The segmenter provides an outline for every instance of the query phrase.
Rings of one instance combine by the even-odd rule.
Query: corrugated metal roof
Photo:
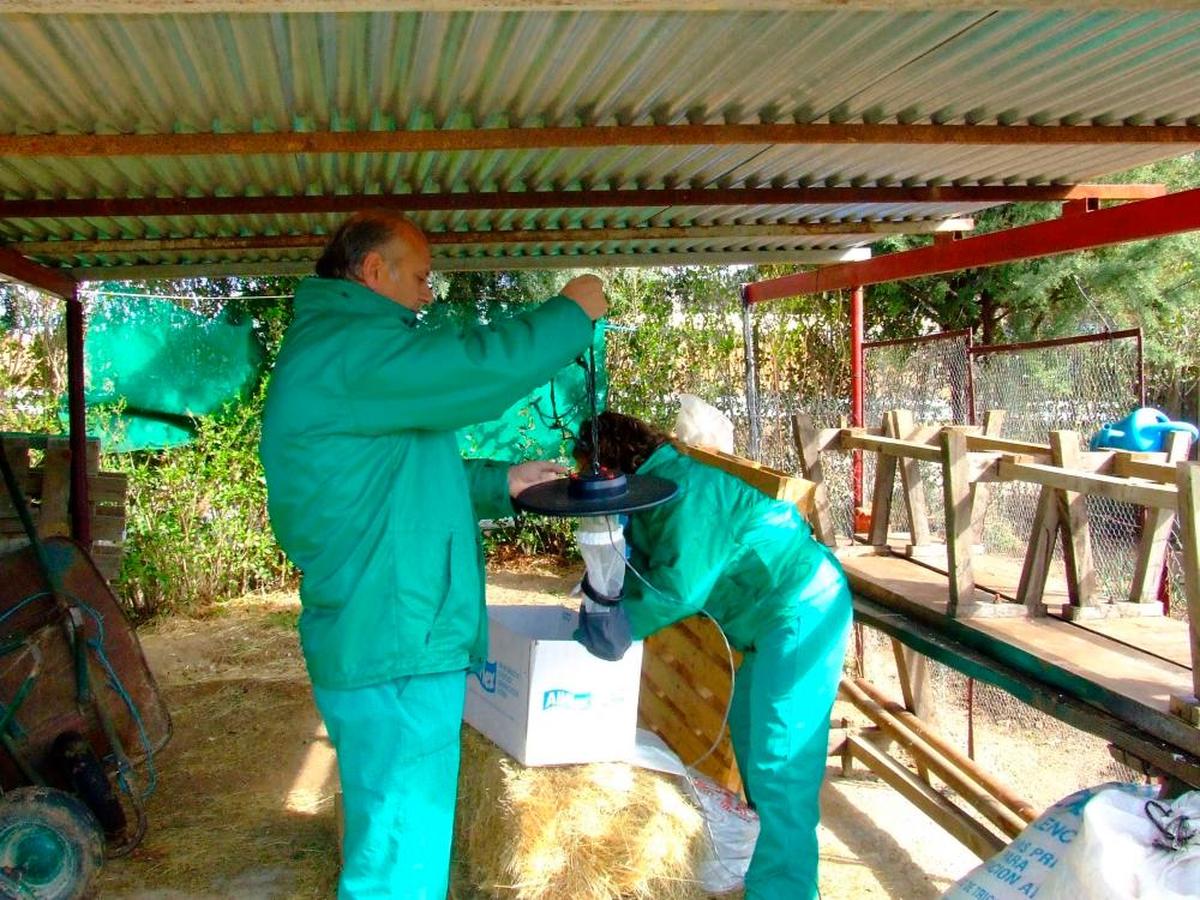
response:
[[[0,15],[0,134],[250,132],[766,122],[1035,124],[1200,124],[1200,11],[846,11],[825,9],[793,12],[399,12],[152,15]],[[0,157],[0,198],[281,195],[819,185],[1034,184],[1079,182],[1195,148],[1182,145],[1008,146],[746,145],[233,156]],[[430,212],[415,217],[430,231],[936,219],[971,212],[982,204],[853,204],[819,206],[690,207]],[[323,233],[337,216],[293,215],[0,219],[0,239],[9,242],[159,236]],[[487,255],[678,253],[687,249],[677,241],[641,242],[619,245],[495,245]],[[843,238],[765,245],[725,238],[703,243],[703,252],[783,253],[855,243]],[[307,259],[310,252],[222,251],[208,260]],[[148,264],[146,253],[74,257],[74,264]]]

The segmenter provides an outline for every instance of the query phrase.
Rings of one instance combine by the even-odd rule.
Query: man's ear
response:
[[[371,250],[364,255],[360,270],[360,275],[362,283],[373,291],[381,281],[382,269],[386,263],[381,253],[375,250]]]

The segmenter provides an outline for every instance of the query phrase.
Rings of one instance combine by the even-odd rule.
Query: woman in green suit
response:
[[[681,492],[675,501],[631,515],[626,531],[630,565],[643,577],[626,577],[621,606],[637,639],[701,611],[714,619],[744,659],[737,672],[729,719],[732,742],[748,799],[758,812],[761,830],[746,880],[746,900],[799,900],[817,896],[819,792],[826,764],[829,715],[835,698],[851,622],[850,596],[844,573],[832,552],[816,541],[794,503],[773,499],[735,477],[680,454],[663,434],[633,417],[606,412],[598,420],[599,460],[628,473],[656,475],[678,483]],[[592,455],[590,422],[583,425],[576,456],[586,462]]]

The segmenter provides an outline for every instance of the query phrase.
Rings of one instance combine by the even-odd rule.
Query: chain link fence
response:
[[[913,340],[872,342],[864,345],[865,425],[879,426],[890,409],[909,410],[917,424],[982,424],[987,410],[1006,410],[1002,436],[1045,444],[1052,429],[1075,429],[1085,443],[1101,425],[1119,419],[1142,402],[1140,333],[1132,332],[1009,346],[975,347],[967,330]],[[929,669],[939,712],[935,727],[1041,808],[1079,787],[1110,780],[1139,781],[1142,775],[1110,758],[1106,743],[1020,702],[1002,690],[972,680],[951,668],[930,660]],[[759,460],[789,471],[798,470],[789,416],[798,410],[810,414],[818,428],[845,425],[849,417],[849,378],[838,391],[798,391],[772,376],[783,368],[760,339],[756,358]],[[1140,533],[1140,510],[1100,498],[1088,498],[1100,593],[1106,599],[1127,599]],[[994,484],[983,534],[986,552],[1020,561],[1027,547],[1038,495],[1036,485]],[[825,454],[826,481],[839,535],[849,536],[853,528],[854,494],[851,454]],[[864,628],[858,636],[859,663],[869,678],[900,696],[890,644],[883,635]],[[919,462],[933,540],[945,540],[940,466]],[[907,532],[908,525],[897,479],[890,525],[894,532]],[[870,506],[874,475],[874,454],[864,454],[862,504]],[[1073,747],[1069,762],[1060,755],[1062,746]],[[737,423],[740,434],[750,419]]]
[[[1105,424],[1120,419],[1143,402],[1141,333],[1137,329],[1123,332],[1014,345],[972,348],[976,416],[988,409],[1005,409],[1004,437],[1044,443],[1053,429],[1078,432],[1084,445]],[[1135,568],[1143,514],[1142,507],[1089,495],[1086,500],[1099,599],[1110,601],[1127,601]],[[1041,490],[1035,485],[1012,482],[993,487],[983,534],[986,552],[1000,556],[1023,558]],[[1061,546],[1055,548],[1056,567],[1061,563]]]

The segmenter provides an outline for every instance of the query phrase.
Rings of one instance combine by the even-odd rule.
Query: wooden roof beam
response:
[[[1128,200],[1162,196],[1166,189],[1160,184],[1077,184],[1073,185],[996,185],[893,187],[826,187],[612,190],[366,194],[239,197],[151,197],[37,199],[0,199],[0,218],[57,218],[346,213],[370,207],[390,207],[408,212],[491,209],[560,209],[579,208],[842,205],[861,204],[999,204],[1011,202],[1066,201],[1079,199]]]
[[[367,131],[107,134],[0,134],[0,156],[27,157],[91,157],[372,153],[402,153],[599,148],[633,146],[821,145],[982,146],[1107,145],[1179,145],[1178,153],[1200,146],[1200,125],[1070,125],[1028,126],[842,123],[838,124],[755,123],[747,124],[704,124],[575,126]]]
[[[65,299],[72,297],[76,287],[76,280],[68,270],[51,268],[40,264],[7,246],[0,246],[0,276],[58,296]]]
[[[723,240],[808,237],[868,236],[888,234],[958,233],[971,230],[975,223],[969,218],[910,222],[801,224],[652,227],[430,232],[426,235],[431,245],[439,246],[544,243],[566,244],[660,240]],[[177,252],[314,248],[325,246],[329,234],[293,234],[289,235],[203,236],[183,238],[66,240],[34,241],[17,243],[23,253],[44,256],[61,256],[118,253],[173,253]]]

